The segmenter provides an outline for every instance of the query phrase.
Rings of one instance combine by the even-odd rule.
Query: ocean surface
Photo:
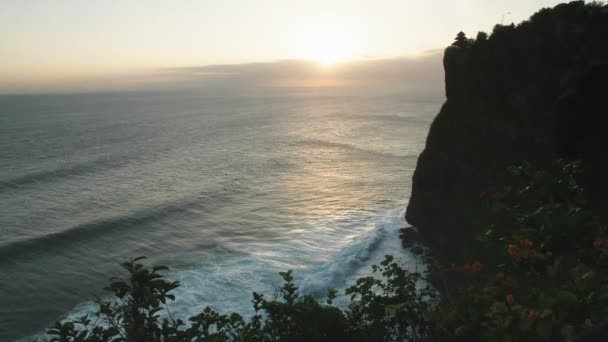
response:
[[[412,267],[418,267],[414,258],[399,246],[398,229],[406,225],[403,216],[410,191],[411,177],[431,123],[443,100],[436,95],[350,96],[205,97],[194,94],[125,93],[113,94],[21,96],[0,96],[0,342],[36,335],[56,319],[93,310],[92,298],[101,295],[109,277],[125,275],[117,264],[132,256],[147,255],[150,263],[170,266],[169,277],[183,284],[175,291],[178,299],[169,306],[175,316],[188,317],[208,305],[222,311],[250,312],[251,291],[272,295],[280,280],[277,272],[293,268],[302,291],[322,296],[328,287],[343,288],[389,252]]]

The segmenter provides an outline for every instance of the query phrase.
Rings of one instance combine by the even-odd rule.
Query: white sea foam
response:
[[[318,268],[319,270],[307,276],[299,283],[301,292],[316,295],[323,295],[329,288],[342,286],[346,278],[367,264],[374,253],[380,246],[387,234],[385,226],[378,226],[366,234],[360,237],[359,241],[341,251],[335,256]]]
[[[233,251],[219,247],[208,251],[208,258],[200,264],[174,270],[168,277],[179,281],[181,285],[175,292],[177,300],[170,305],[170,309],[175,316],[186,318],[201,311],[207,306],[223,312],[238,312],[246,316],[252,314],[251,301],[251,292],[256,291],[271,297],[276,287],[280,284],[279,271],[284,271],[282,259],[289,260],[291,255],[280,255],[286,253],[293,253],[303,245],[292,245],[288,243],[274,249],[278,260],[268,260],[265,253],[250,253],[234,255]],[[318,262],[311,265],[302,264],[297,266],[296,281],[301,293],[323,297],[329,288],[337,288],[340,293],[356,279],[371,272],[371,265],[379,263],[386,254],[391,254],[411,267],[421,267],[410,253],[402,248],[398,236],[398,229],[406,224],[401,210],[394,210],[382,216],[372,218],[344,218],[334,224],[351,225],[356,221],[365,228],[360,230],[360,234],[349,238],[349,243],[341,249],[328,252],[324,262]],[[92,301],[77,305],[68,315],[70,319],[95,312],[97,306]],[[325,241],[331,245],[337,243],[336,235],[322,236],[317,234],[312,240]],[[347,303],[343,296],[338,299],[338,305]],[[299,250],[304,256],[310,251]],[[312,243],[304,246],[310,247],[316,245]]]

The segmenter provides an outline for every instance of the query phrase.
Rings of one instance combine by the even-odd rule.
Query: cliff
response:
[[[500,181],[506,167],[526,161],[541,166],[556,157],[583,159],[589,198],[597,208],[606,208],[606,191],[608,134],[604,132],[608,127],[608,109],[604,98],[608,96],[608,5],[578,1],[538,11],[528,20],[517,25],[496,26],[490,36],[482,32],[474,39],[468,39],[461,33],[454,44],[445,50],[444,58],[446,101],[430,128],[424,151],[420,155],[413,179],[412,192],[406,215],[407,221],[418,229],[423,240],[440,253],[454,255],[466,254],[459,242],[487,229],[488,225],[480,194]]]

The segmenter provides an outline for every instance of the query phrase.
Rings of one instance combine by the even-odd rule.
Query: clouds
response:
[[[416,91],[442,91],[443,86],[442,51],[434,50],[415,57],[384,59],[371,59],[324,66],[315,62],[300,60],[286,60],[273,62],[200,66],[161,69],[133,74],[111,75],[96,77],[54,80],[44,83],[36,82],[20,84],[16,92],[85,92],[108,91],[191,91],[211,96],[222,95],[273,95],[314,92],[321,92],[329,94],[385,94]]]
[[[322,90],[329,93],[355,93],[359,92],[394,93],[420,90],[425,91],[434,90],[441,91],[443,84],[442,51],[436,50],[427,52],[416,57],[366,60],[362,60],[328,66],[324,66],[314,62],[298,60],[289,60],[265,63],[258,63],[179,68],[165,70],[163,76],[167,83],[154,82],[157,86],[176,89],[197,90],[206,93],[226,93],[262,95],[285,92],[301,92]]]

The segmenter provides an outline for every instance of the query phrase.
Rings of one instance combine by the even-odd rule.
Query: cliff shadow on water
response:
[[[556,157],[583,159],[586,188],[592,204],[600,212],[607,207],[606,161],[604,149],[608,144],[604,130],[608,123],[608,110],[604,99],[608,91],[608,5],[577,1],[538,11],[528,20],[516,25],[497,25],[490,35],[480,31],[474,40],[460,32],[454,43],[445,50],[444,58],[446,101],[431,126],[424,151],[420,155],[413,179],[412,193],[406,215],[407,221],[418,228],[423,239],[440,254],[453,257],[470,253],[461,245],[474,234],[488,228],[487,216],[479,194],[500,182],[506,167],[527,161],[540,168]]]

